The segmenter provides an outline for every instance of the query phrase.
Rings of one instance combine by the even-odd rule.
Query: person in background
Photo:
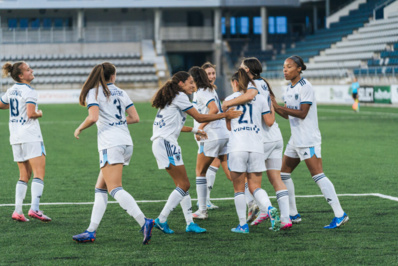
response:
[[[351,85],[352,95],[354,102],[352,106],[353,110],[357,112],[359,112],[360,108],[358,93],[360,86],[358,82],[356,77],[354,77]]]

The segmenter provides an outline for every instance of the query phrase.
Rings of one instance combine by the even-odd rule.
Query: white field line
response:
[[[378,193],[367,193],[365,194],[338,194],[339,197],[364,197],[373,196],[398,202],[398,197],[395,197]],[[42,202],[44,203],[40,203],[40,205],[93,205],[94,202],[56,202],[48,203]],[[156,203],[165,202],[168,200],[138,200],[135,202],[140,203]],[[323,197],[323,195],[296,195],[296,198],[308,198]],[[235,198],[231,197],[227,197],[229,198],[211,198],[212,201],[217,201],[232,200]],[[0,204],[0,207],[8,207],[15,206],[15,204]],[[116,201],[108,201],[108,203],[119,203]],[[24,206],[30,206],[30,203],[25,203]],[[270,198],[277,198],[274,196],[270,196]],[[197,201],[197,199],[192,199],[193,201]]]

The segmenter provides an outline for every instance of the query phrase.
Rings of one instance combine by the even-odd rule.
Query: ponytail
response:
[[[274,97],[275,96],[267,80],[262,77],[261,76],[262,71],[263,71],[261,62],[256,58],[255,57],[251,57],[249,58],[244,58],[242,62],[249,70],[253,77],[253,79],[261,79],[267,84],[270,95]]]
[[[20,61],[13,64],[11,62],[7,62],[3,65],[2,70],[2,77],[4,78],[9,76],[10,75],[14,81],[18,82],[22,82],[21,81],[19,77],[22,73],[21,67],[23,64],[27,64],[23,61]]]
[[[190,74],[184,71],[179,71],[181,72],[178,72],[172,76],[171,80],[168,81],[158,90],[153,98],[152,103],[152,107],[154,107],[158,109],[162,109],[166,107],[167,105],[171,104],[174,99],[177,95],[178,93],[183,91],[178,84],[180,81],[185,82],[190,76]]]
[[[245,70],[240,68],[237,72],[234,73],[231,79],[233,81],[237,81],[238,83],[238,90],[243,93],[246,93],[249,83],[251,83],[255,86],[253,79],[251,79],[248,75]]]
[[[114,65],[108,62],[104,62],[104,63],[96,65],[92,70],[84,84],[80,94],[79,101],[80,105],[86,106],[86,98],[88,93],[92,88],[96,88],[96,99],[98,96],[99,85],[101,86],[104,94],[108,99],[110,96],[110,91],[107,85],[107,83],[116,72],[116,69]]]

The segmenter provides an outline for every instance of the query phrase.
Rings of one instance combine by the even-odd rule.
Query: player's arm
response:
[[[9,109],[9,104],[3,103],[3,101],[0,101],[0,109]]]
[[[229,107],[234,106],[235,106],[247,103],[253,100],[258,93],[257,89],[253,89],[248,89],[244,94],[239,96],[239,97],[232,99],[228,101],[224,101],[222,105],[222,110],[224,111],[228,109]]]
[[[74,135],[78,140],[79,138],[79,134],[84,130],[90,127],[98,121],[99,115],[99,106],[97,105],[92,105],[94,106],[89,107],[88,112],[89,113],[85,120],[83,121],[79,127],[75,130]]]
[[[208,114],[216,114],[220,111],[219,110],[214,100],[209,103],[208,102],[207,108],[209,108],[209,110]],[[205,126],[209,124],[209,122],[204,122],[206,123],[201,123],[198,128],[199,129],[204,130]]]
[[[198,136],[199,136],[199,140],[202,139],[207,139],[207,133],[201,129],[194,129],[193,127],[183,126],[183,129],[182,127],[181,132],[190,132]]]
[[[291,116],[296,117],[301,119],[305,119],[307,115],[310,108],[311,104],[306,103],[302,103],[299,110],[292,109],[288,108],[285,106],[281,106],[276,103],[275,107],[275,111],[280,115],[285,118],[288,119],[288,116]]]
[[[134,105],[132,105],[126,109],[126,111],[128,115],[126,118],[127,124],[131,124],[138,123],[140,120],[138,113]]]
[[[274,124],[275,120],[275,111],[273,106],[271,103],[271,110],[267,112],[263,113],[262,114],[263,119],[265,123],[268,127],[270,127]]]
[[[230,119],[226,119],[226,126],[229,131],[231,131],[231,120]]]
[[[35,119],[43,116],[43,114],[41,110],[37,110],[36,112],[36,104],[32,103],[27,103],[26,106],[27,111],[27,115],[29,119]]]
[[[242,111],[235,111],[235,109],[234,108],[230,108],[227,112],[216,114],[200,114],[194,107],[190,109],[185,112],[194,118],[194,119],[200,123],[209,122],[225,118],[231,119],[239,117],[242,113]]]

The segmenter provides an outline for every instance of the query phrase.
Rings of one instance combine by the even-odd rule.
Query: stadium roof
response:
[[[193,8],[197,7],[200,8],[231,7],[250,7],[273,6],[299,6],[301,1],[297,0],[230,0],[166,0],[168,1],[160,0],[83,0],[0,0],[0,9],[61,9],[73,9],[114,8]]]

